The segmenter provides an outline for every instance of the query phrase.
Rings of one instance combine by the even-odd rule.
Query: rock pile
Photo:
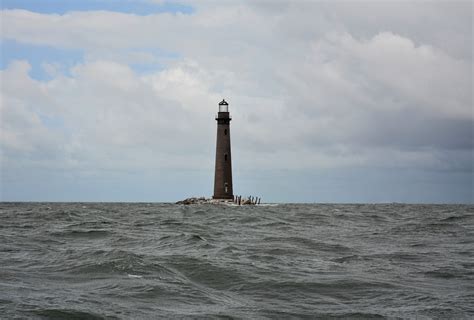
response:
[[[189,198],[176,202],[176,204],[190,205],[195,204],[215,204],[238,205],[256,205],[260,204],[261,198],[249,196],[247,199],[240,196],[236,196],[232,199],[227,200],[223,199],[213,199],[202,197],[193,197]]]
[[[211,199],[207,199],[204,197],[193,197],[189,198],[176,202],[176,204],[182,204],[186,205],[195,204],[204,204],[211,203]]]

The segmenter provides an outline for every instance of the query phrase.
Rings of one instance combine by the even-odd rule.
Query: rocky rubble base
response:
[[[176,202],[176,204],[182,204],[186,205],[195,204],[205,204],[216,203],[221,202],[218,200],[210,199],[203,197],[192,197],[190,198],[189,198]]]
[[[235,202],[231,200],[221,200],[213,199],[202,197],[192,197],[176,202],[176,204],[190,205],[193,204],[221,204],[223,203],[228,204],[232,204]],[[256,203],[252,203],[252,201],[246,199],[242,199],[241,205],[253,205]]]

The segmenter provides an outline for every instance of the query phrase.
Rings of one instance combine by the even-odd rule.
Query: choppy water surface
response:
[[[113,318],[250,318],[254,319],[295,318],[376,318],[459,319],[474,318],[474,207],[458,205],[308,205],[286,204],[273,206],[239,207],[212,205],[187,206],[170,204],[34,203],[23,204],[1,203],[0,211],[0,318]]]

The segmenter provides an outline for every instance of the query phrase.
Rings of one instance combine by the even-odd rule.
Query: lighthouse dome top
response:
[[[219,112],[228,112],[228,104],[225,100],[224,98],[219,104]]]

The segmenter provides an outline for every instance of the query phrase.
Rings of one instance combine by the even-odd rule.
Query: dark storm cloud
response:
[[[444,118],[426,113],[409,112],[409,110],[402,112],[386,112],[372,115],[370,121],[361,126],[360,131],[353,133],[352,139],[359,144],[364,145],[369,145],[393,147],[404,149],[427,147],[438,149],[461,149],[468,150],[473,148],[472,130],[474,123],[473,119],[454,119]]]

